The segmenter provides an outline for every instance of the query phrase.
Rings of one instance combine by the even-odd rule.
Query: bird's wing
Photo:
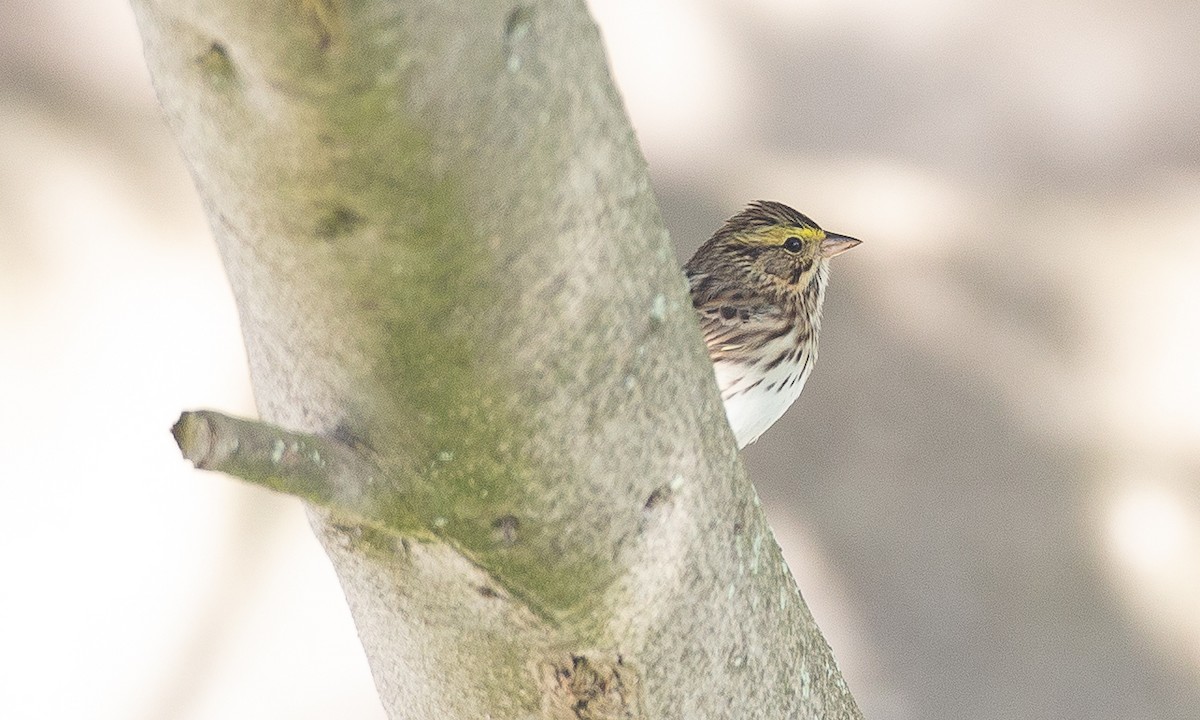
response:
[[[782,308],[763,297],[741,290],[722,289],[706,276],[697,275],[690,278],[694,306],[699,316],[701,327],[711,357],[714,361],[741,356],[747,347],[754,347],[787,333],[791,325]]]

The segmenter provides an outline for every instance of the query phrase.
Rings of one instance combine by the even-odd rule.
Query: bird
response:
[[[756,440],[787,411],[800,394],[816,360],[822,308],[828,281],[830,259],[862,243],[859,239],[822,230],[811,218],[780,202],[757,200],[727,220],[683,267],[728,418],[740,450]]]

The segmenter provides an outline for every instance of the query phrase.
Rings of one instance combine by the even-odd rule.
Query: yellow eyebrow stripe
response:
[[[822,240],[825,236],[824,231],[818,228],[813,228],[789,226],[774,226],[761,231],[757,239],[763,245],[775,246],[784,244],[789,237],[799,237],[806,240]]]

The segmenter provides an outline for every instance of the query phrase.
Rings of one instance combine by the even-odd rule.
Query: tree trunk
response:
[[[681,273],[660,219],[641,154],[607,72],[599,34],[579,0],[441,0],[134,0],[156,89],[197,184],[236,295],[261,422],[235,420],[213,413],[186,413],[175,433],[196,464],[302,496],[342,583],[390,718],[855,718],[860,716],[782,558],[733,446]]]

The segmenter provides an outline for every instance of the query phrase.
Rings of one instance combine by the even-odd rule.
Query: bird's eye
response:
[[[802,241],[797,236],[792,236],[787,238],[783,244],[783,248],[789,252],[796,253],[802,249]]]

